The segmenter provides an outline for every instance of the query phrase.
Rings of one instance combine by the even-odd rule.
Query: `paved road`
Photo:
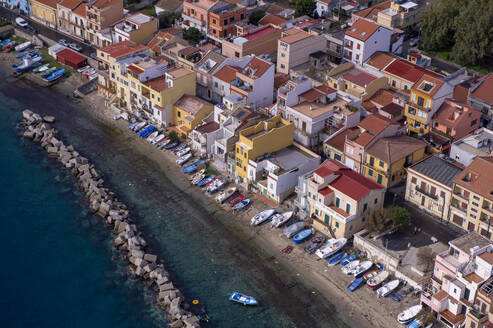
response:
[[[35,33],[40,34],[46,37],[57,41],[61,39],[64,39],[71,43],[75,43],[82,47],[83,50],[82,53],[87,56],[95,57],[96,52],[96,48],[89,44],[83,42],[73,37],[58,30],[50,28],[44,25],[32,20],[28,17],[20,14],[17,12],[4,7],[0,6],[0,16],[10,19],[14,24],[15,18],[20,16],[26,20],[37,31],[35,32],[29,29],[22,28],[18,26],[15,27],[22,30],[27,33],[31,34]]]

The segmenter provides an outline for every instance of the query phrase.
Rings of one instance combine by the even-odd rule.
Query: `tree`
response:
[[[314,0],[297,0],[295,8],[295,17],[297,17],[305,15],[312,16],[316,8],[316,5]]]
[[[254,25],[258,25],[259,21],[266,15],[266,12],[263,10],[257,10],[259,11],[255,11],[249,18],[249,23]]]
[[[169,138],[171,142],[175,142],[179,141],[179,137],[176,131],[172,130],[174,131],[171,131],[168,135]]]
[[[366,222],[366,229],[370,232],[381,232],[385,229],[388,224],[392,219],[392,214],[389,209],[385,209],[382,207],[372,210],[367,210],[364,214],[364,218]]]
[[[452,47],[455,33],[455,19],[459,13],[460,8],[455,5],[451,4],[449,0],[436,0],[433,4],[426,6],[425,10],[422,12],[420,20],[421,31],[424,38],[424,49],[447,49]],[[452,0],[455,2],[458,0]]]
[[[392,213],[394,226],[400,231],[403,231],[409,226],[411,219],[410,213],[404,208],[402,207],[396,206],[392,208]]]
[[[186,29],[183,34],[183,38],[189,42],[193,45],[194,45],[200,42],[204,37],[198,29],[194,27],[189,27],[191,28]]]
[[[430,246],[427,246],[419,248],[416,254],[417,260],[417,264],[422,267],[425,273],[430,271],[433,267],[434,263],[434,259],[436,255]]]
[[[166,11],[165,11],[158,16],[159,20],[159,24],[160,28],[167,28],[172,27],[174,23],[177,19],[181,18],[181,13]]]

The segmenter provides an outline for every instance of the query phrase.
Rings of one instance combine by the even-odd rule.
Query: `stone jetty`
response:
[[[170,322],[170,327],[199,327],[199,318],[186,309],[190,306],[185,304],[183,295],[172,283],[163,263],[148,248],[147,243],[135,224],[133,223],[126,205],[119,201],[113,192],[104,186],[104,181],[100,172],[90,163],[88,159],[82,156],[70,145],[65,145],[59,137],[58,132],[50,124],[56,121],[54,116],[42,116],[27,109],[22,112],[22,117],[24,130],[23,134],[25,138],[31,139],[42,146],[46,151],[49,157],[55,158],[77,178],[80,189],[84,192],[92,211],[107,222],[108,226],[112,228],[114,235],[113,246],[119,250],[128,260],[131,273],[143,282],[156,293],[156,301],[160,308],[167,313],[167,318]]]

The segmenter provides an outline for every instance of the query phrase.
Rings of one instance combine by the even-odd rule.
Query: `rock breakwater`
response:
[[[100,172],[90,163],[88,159],[82,156],[70,145],[65,145],[58,135],[58,131],[50,125],[56,121],[54,117],[43,117],[29,110],[23,110],[22,115],[24,137],[30,139],[39,144],[45,149],[49,157],[55,158],[68,170],[75,176],[78,181],[79,188],[83,191],[92,211],[107,222],[108,226],[112,228],[114,235],[113,246],[121,252],[128,261],[131,274],[140,280],[156,293],[156,303],[167,315],[171,327],[199,327],[199,318],[190,312],[182,294],[172,283],[169,273],[165,270],[164,265],[157,256],[151,253],[145,239],[132,220],[127,206],[120,201],[113,192],[104,186],[104,181]]]

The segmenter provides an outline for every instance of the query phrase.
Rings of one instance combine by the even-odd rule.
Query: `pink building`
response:
[[[450,241],[448,250],[437,255],[435,259],[435,265],[432,278],[430,282],[423,290],[421,301],[422,304],[431,308],[438,319],[446,325],[454,328],[463,326],[466,316],[471,307],[475,303],[480,287],[493,275],[493,243],[486,238],[474,232],[472,232],[466,235]]]

